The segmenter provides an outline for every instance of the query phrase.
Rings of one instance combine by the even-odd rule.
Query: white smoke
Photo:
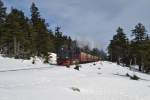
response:
[[[80,39],[77,39],[77,43],[80,48],[82,48],[86,46],[88,46],[90,50],[91,50],[96,47],[96,46],[93,40],[86,38],[83,39],[81,36]]]

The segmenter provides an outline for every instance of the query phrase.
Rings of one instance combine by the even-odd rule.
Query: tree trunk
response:
[[[20,50],[20,42],[17,42],[17,50],[16,54],[19,58]]]
[[[143,73],[144,63],[144,59],[142,55],[141,62],[141,70]]]
[[[117,64],[120,65],[120,57],[117,57]]]
[[[136,57],[134,57],[134,65],[137,65],[136,61]]]
[[[111,53],[111,61],[113,61],[112,56],[112,50]]]
[[[139,71],[142,71],[142,65],[139,65]]]
[[[14,44],[14,56],[16,56],[17,50],[17,43],[16,36],[13,36]]]
[[[130,59],[130,65],[129,66],[131,71],[132,59]]]
[[[7,49],[8,47],[8,53],[7,53],[10,58],[11,54],[11,45],[9,41],[8,45]]]

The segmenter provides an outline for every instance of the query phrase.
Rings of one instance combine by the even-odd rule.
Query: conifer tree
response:
[[[148,52],[146,51],[147,45],[145,48],[146,43],[145,45],[147,37],[145,26],[140,23],[138,23],[132,31],[132,35],[134,38],[131,42],[131,46],[132,50],[131,48],[132,52],[132,56],[134,57],[134,62],[137,62],[135,64],[139,65],[139,71],[142,71],[144,67],[144,60],[145,52]]]
[[[4,26],[6,18],[6,7],[4,7],[4,5],[2,1],[0,0],[0,46],[1,50],[3,46],[2,42],[2,38],[4,31]]]
[[[146,31],[145,26],[140,23],[139,23],[134,27],[136,28],[132,30],[132,36],[134,36],[134,41],[139,42],[143,40],[145,40],[145,39],[147,35],[146,36]]]
[[[51,45],[52,47],[52,44],[49,37],[49,32],[47,28],[47,23],[45,23],[45,20],[40,17],[40,14],[38,9],[34,3],[32,3],[31,8],[31,21],[32,23],[35,36],[34,38],[35,48],[34,54],[37,56],[42,56],[47,55],[47,53],[52,49]]]
[[[60,32],[60,27],[56,27],[55,30],[55,44],[54,42],[55,50],[56,54],[60,48],[64,43],[63,42],[63,36],[61,30]]]
[[[121,61],[121,59],[123,64],[124,62],[124,60],[126,56],[125,56],[127,52],[128,48],[128,40],[126,36],[123,31],[123,29],[119,27],[117,30],[117,34],[113,36],[113,41],[112,39],[108,47],[109,58],[110,60],[118,63],[119,65]]]
[[[28,33],[27,32],[27,24],[28,26],[27,22],[26,17],[25,17],[23,12],[15,8],[12,8],[10,13],[8,15],[6,19],[6,24],[5,26],[7,29],[3,35],[4,39],[4,43],[7,44],[7,48],[9,56],[15,56],[15,57],[23,55],[22,53],[26,51],[25,50],[24,46],[26,45],[28,44],[26,44],[28,40],[24,37],[26,37]]]

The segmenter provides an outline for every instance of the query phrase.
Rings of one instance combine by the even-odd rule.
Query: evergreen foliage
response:
[[[127,62],[126,61],[126,59],[128,56],[127,52],[128,54],[128,46],[129,44],[128,39],[124,33],[122,28],[119,27],[117,30],[117,34],[113,36],[113,41],[112,39],[108,48],[109,58],[111,61],[116,62],[119,64],[122,62],[123,63]]]
[[[119,27],[115,36],[114,34],[113,40],[111,40],[109,45],[108,48],[109,60],[117,63],[120,64],[120,63],[124,65],[125,64],[130,67],[132,65],[138,65],[139,67],[139,71],[145,72],[148,73],[150,72],[150,40],[145,27],[143,24],[139,23],[138,23],[132,31],[131,29],[133,39],[130,41],[128,41],[128,39],[123,32],[123,30]]]
[[[58,53],[60,48],[65,45],[70,51],[74,51],[74,53],[78,52],[82,49],[78,47],[77,41],[71,39],[71,37],[69,36],[64,35],[62,31],[61,33],[60,27],[56,27],[55,31],[53,31],[49,29],[49,25],[46,23],[45,19],[41,17],[40,12],[38,8],[34,2],[31,5],[30,10],[31,14],[30,18],[24,15],[24,12],[16,8],[11,8],[11,10],[7,15],[6,10],[6,8],[1,0],[0,1],[0,53],[4,56],[10,57],[14,57],[20,59],[30,59],[30,57],[36,58],[34,57],[36,56],[41,57],[45,59],[44,63],[48,63],[48,52],[51,52]],[[84,50],[85,52],[90,53],[92,52],[92,50],[89,50],[88,45]],[[98,53],[95,53],[95,55],[98,54]],[[35,63],[34,59],[33,62],[34,63]],[[93,53],[95,52],[95,51],[93,51]],[[98,52],[98,48],[97,51]]]
[[[2,48],[2,37],[4,29],[5,19],[6,21],[6,7],[4,7],[4,5],[2,1],[0,0],[0,48]]]
[[[45,63],[47,60],[48,52],[54,52],[56,53],[60,46],[64,44],[71,45],[72,40],[71,37],[66,36],[61,32],[59,27],[56,27],[56,29],[54,33],[53,31],[48,29],[48,25],[45,21],[45,19],[41,18],[41,16],[38,7],[34,4],[36,3],[32,3],[30,10],[31,12],[31,19],[30,19],[24,15],[24,12],[15,8],[11,8],[11,9],[10,13],[6,14],[6,8],[1,0],[0,1],[0,53],[4,55],[5,56],[18,58],[27,59],[31,57],[40,56],[38,57],[43,57],[46,59]]]

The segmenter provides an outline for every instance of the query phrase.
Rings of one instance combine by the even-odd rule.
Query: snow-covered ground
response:
[[[41,59],[36,57],[35,60],[35,64],[32,64],[33,59],[29,60],[17,59],[17,60],[12,58],[2,57],[0,54],[0,71],[15,70],[19,69],[22,70],[31,68],[35,69],[33,68],[39,68],[43,67],[41,68],[45,67],[43,68],[48,67],[55,67],[53,66],[49,66],[45,64],[42,63],[45,62]]]
[[[35,65],[31,64],[31,60],[28,61],[18,60],[7,58],[0,57],[0,100],[150,100],[150,75],[144,74],[137,72],[130,71],[128,68],[124,68],[117,65],[113,63],[107,62],[96,62],[96,64],[94,67],[93,63],[85,64],[83,64],[79,71],[73,69],[74,67],[75,66],[71,66],[71,68],[69,68],[53,65],[43,64],[38,61]],[[140,80],[132,80],[128,77],[125,77],[126,73],[133,74],[135,74],[141,78]]]

